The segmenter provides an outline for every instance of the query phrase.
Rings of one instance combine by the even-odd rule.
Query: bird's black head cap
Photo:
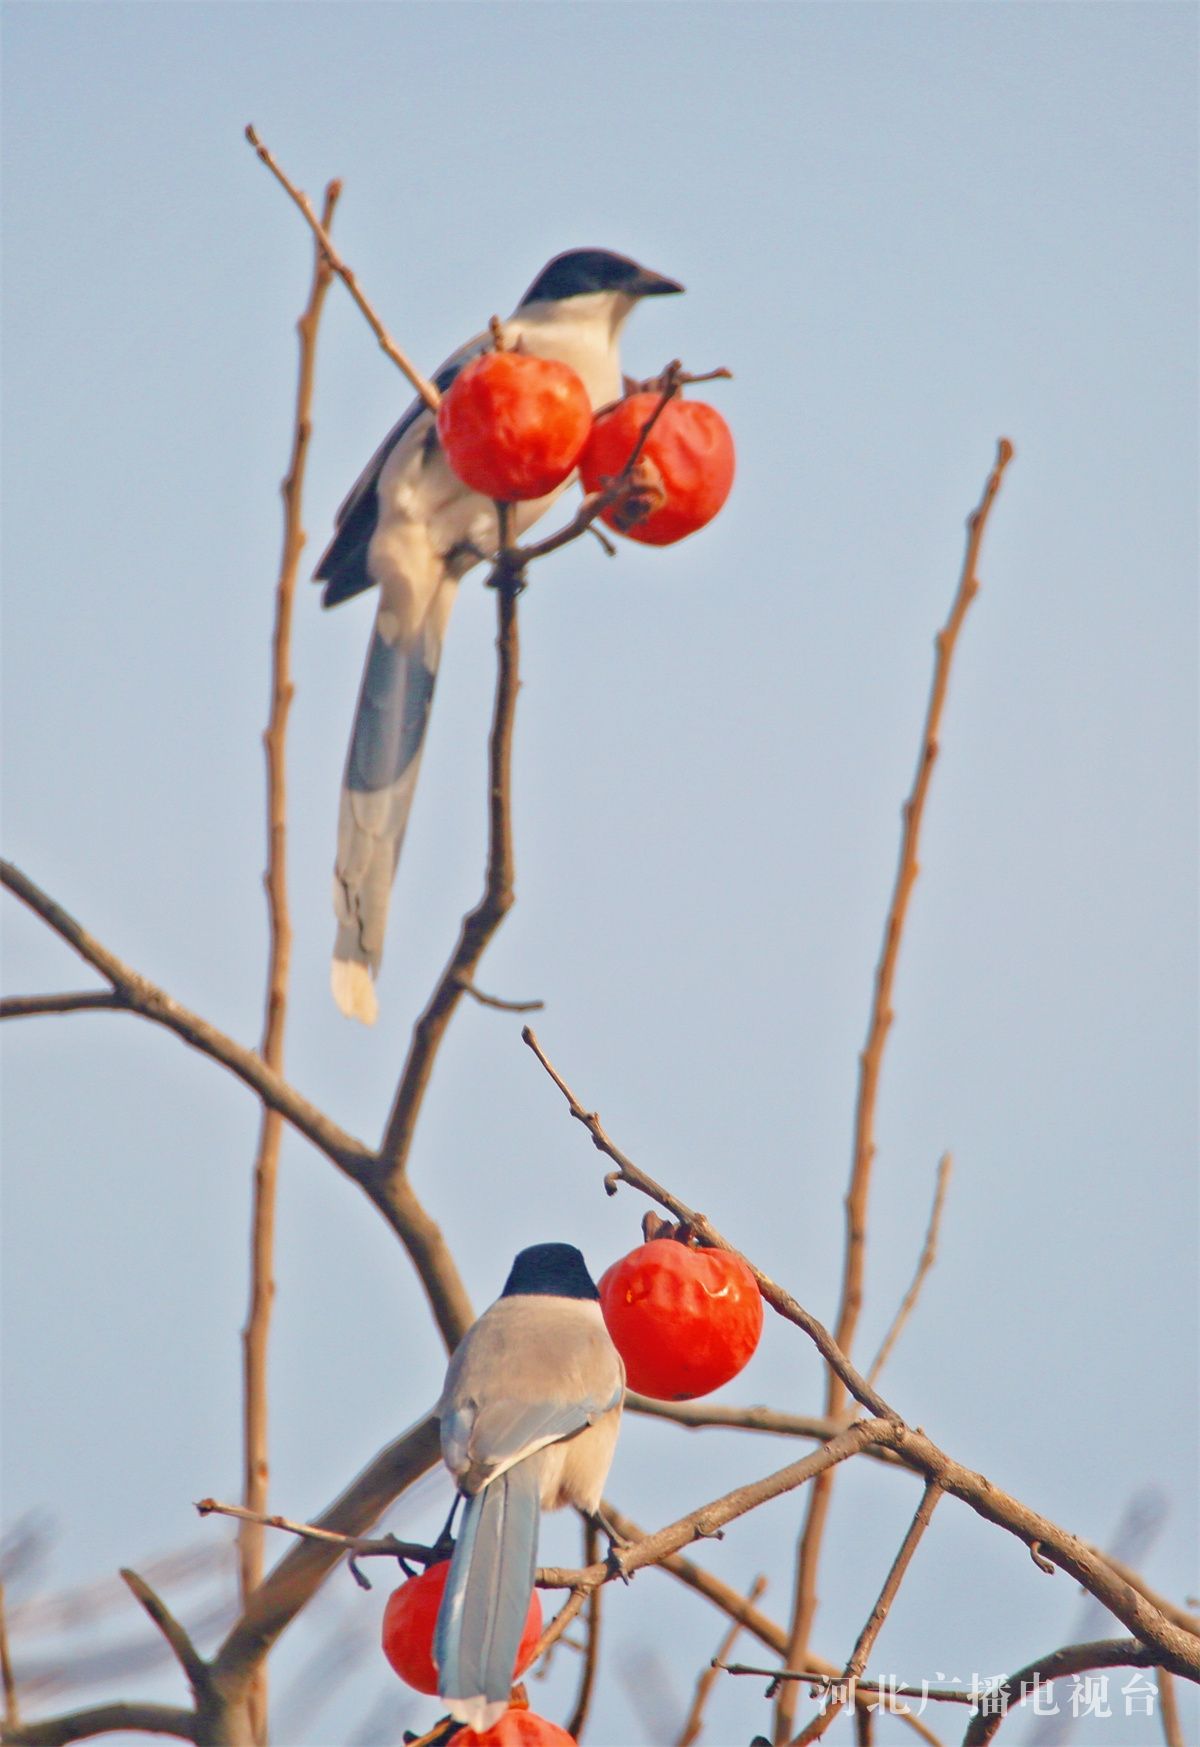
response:
[[[625,256],[598,248],[581,248],[562,253],[549,262],[526,292],[519,307],[539,302],[560,300],[575,296],[604,291],[621,292],[633,298],[682,292],[684,288],[679,282],[656,273]]]
[[[561,1243],[543,1243],[526,1248],[516,1256],[502,1293],[503,1297],[521,1295],[546,1295],[598,1301],[599,1295],[580,1251],[572,1245]]]

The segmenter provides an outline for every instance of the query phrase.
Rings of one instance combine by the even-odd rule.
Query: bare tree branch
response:
[[[937,635],[935,668],[913,788],[903,810],[902,841],[892,897],[885,926],[865,1047],[861,1055],[852,1166],[846,1201],[846,1243],[840,1304],[834,1330],[837,1345],[849,1358],[862,1304],[868,1198],[875,1148],[875,1114],[884,1050],[893,1019],[892,998],[899,949],[912,891],[917,878],[920,831],[933,768],[939,749],[938,737],[953,656],[964,618],[979,588],[976,568],[983,531],[1014,448],[1002,438],[980,502],[968,520],[968,540],[959,582],[947,623]],[[833,1481],[829,1474],[809,1495],[799,1541],[788,1661],[791,1666],[804,1661],[817,1605],[816,1579]],[[797,1695],[794,1686],[783,1686],[776,1707],[774,1738],[780,1744],[792,1733]],[[825,1413],[834,1419],[845,1407],[844,1379],[835,1372],[827,1377]]]
[[[915,1307],[925,1280],[936,1260],[938,1239],[946,1194],[952,1169],[952,1157],[946,1152],[939,1161],[934,1197],[924,1242],[913,1279],[883,1340],[868,1372],[868,1382],[875,1383]]]
[[[912,1557],[928,1525],[935,1507],[942,1494],[937,1482],[929,1481],[901,1546],[891,1567],[879,1596],[857,1640],[843,1673],[851,1691],[864,1670],[871,1651],[894,1600]],[[836,1707],[829,1706],[817,1714],[796,1739],[794,1747],[809,1747],[826,1733],[836,1714]]]
[[[199,1704],[207,1697],[210,1684],[208,1667],[200,1656],[187,1633],[155,1591],[135,1572],[127,1568],[121,1568],[120,1576],[164,1638],[182,1669]]]
[[[430,1561],[435,1550],[427,1544],[403,1541],[392,1535],[380,1537],[354,1536],[321,1528],[277,1514],[258,1513],[211,1498],[197,1500],[194,1507],[201,1516],[216,1514],[245,1521],[249,1521],[305,1539],[323,1542],[353,1556],[381,1555]]]
[[[764,1299],[780,1315],[799,1326],[815,1344],[830,1367],[843,1379],[849,1391],[875,1415],[900,1423],[900,1417],[852,1367],[825,1328],[718,1232],[704,1215],[691,1208],[640,1169],[616,1147],[604,1129],[597,1113],[587,1111],[546,1055],[531,1028],[525,1027],[521,1036],[565,1098],[572,1116],[590,1132],[594,1145],[617,1165],[617,1170],[604,1180],[608,1193],[614,1193],[618,1182],[626,1182],[671,1212],[693,1232],[701,1244],[739,1254],[754,1275]]]
[[[1089,1552],[1109,1566],[1117,1576],[1140,1594],[1168,1619],[1194,1635],[1200,1636],[1200,1617],[1184,1609],[1152,1588],[1140,1574],[1118,1558],[1109,1554],[1103,1549],[1091,1543],[1085,1543]]]
[[[884,1049],[893,1020],[892,998],[900,945],[912,892],[918,876],[920,833],[933,770],[940,748],[939,736],[953,658],[966,615],[979,590],[977,567],[982,538],[1006,469],[1014,454],[1011,442],[1002,438],[980,501],[968,519],[966,549],[958,586],[947,622],[937,634],[935,668],[912,790],[904,805],[902,842],[878,967],[866,1043],[861,1057],[852,1172],[846,1207],[847,1243],[841,1302],[835,1333],[844,1350],[850,1349],[861,1309],[866,1235],[866,1215],[871,1169],[875,1154],[875,1118]],[[826,1411],[837,1412],[836,1401]]]
[[[14,1727],[19,1726],[20,1714],[17,1686],[10,1654],[7,1611],[4,1584],[0,1580],[0,1680],[2,1684],[4,1703],[4,1724]]]
[[[395,1187],[405,1176],[416,1123],[439,1046],[455,1010],[485,950],[514,903],[514,865],[511,828],[511,753],[519,675],[519,648],[517,610],[518,583],[510,579],[496,579],[498,674],[489,744],[489,824],[485,890],[475,907],[463,918],[458,941],[434,991],[417,1022],[380,1149],[380,1170],[389,1186]],[[452,1348],[465,1330],[442,1328],[448,1346]]]
[[[533,999],[525,1001],[509,1000],[486,994],[468,980],[462,980],[461,985],[464,992],[469,995],[481,1006],[507,1012],[520,1013],[543,1010],[545,1003],[542,999]]]
[[[962,1747],[983,1747],[994,1738],[1011,1706],[1019,1705],[1034,1682],[1043,1683],[1087,1671],[1117,1666],[1147,1667],[1156,1664],[1153,1650],[1134,1639],[1101,1641],[1065,1647],[1028,1664],[1008,1677],[989,1696],[989,1709],[973,1716],[964,1735]]]
[[[398,367],[430,409],[436,411],[441,399],[437,388],[421,374],[394,342],[370,303],[360,289],[355,275],[340,256],[315,212],[309,199],[284,173],[251,124],[245,128],[245,136],[259,158],[276,178],[297,206],[312,230],[332,270],[346,285],[385,354]]]
[[[882,1420],[862,1420],[800,1460],[750,1484],[738,1487],[620,1551],[620,1567],[627,1576],[699,1540],[713,1537],[723,1526],[772,1499],[803,1485],[827,1467],[850,1458],[872,1442],[887,1439],[893,1431],[889,1423]],[[606,1560],[577,1571],[548,1568],[539,1572],[537,1582],[544,1587],[568,1587],[585,1592],[617,1575]]]
[[[699,1401],[668,1402],[626,1391],[625,1411],[652,1418],[667,1420],[690,1432],[708,1429],[739,1429],[773,1435],[792,1436],[824,1441],[836,1436],[846,1428],[846,1419],[834,1421],[821,1416],[791,1414],[761,1406],[742,1408]],[[862,1455],[886,1464],[905,1466],[893,1450],[870,1445]]]
[[[1160,1717],[1165,1747],[1187,1747],[1183,1735],[1173,1675],[1166,1669],[1159,1667],[1156,1672],[1160,1703]]]
[[[10,997],[0,1000],[0,1019],[20,1018],[47,1015],[60,1015],[85,1011],[118,1009],[126,1005],[119,995],[110,991],[84,991],[21,997]]]
[[[572,1591],[563,1606],[545,1627],[535,1647],[529,1663],[534,1666],[542,1657],[562,1636],[582,1610],[588,1598],[589,1591],[581,1587]],[[556,1584],[552,1587],[562,1587]]]
[[[1165,1616],[1084,1541],[1035,1512],[979,1474],[952,1460],[918,1429],[889,1427],[888,1441],[903,1454],[906,1461],[967,1504],[981,1517],[1002,1527],[1063,1570],[1107,1607],[1131,1632],[1157,1652],[1153,1659],[1190,1680],[1200,1681],[1200,1639]]]
[[[873,1609],[860,1634],[844,1671],[847,1677],[857,1679],[865,1669],[872,1649],[894,1601],[917,1546],[923,1536],[942,1493],[937,1483],[931,1480],[927,1482],[919,1504]]]
[[[115,1010],[133,1013],[168,1028],[194,1048],[222,1064],[252,1089],[269,1107],[275,1109],[346,1174],[362,1186],[375,1159],[371,1149],[339,1127],[268,1067],[257,1052],[239,1044],[120,960],[10,861],[0,861],[0,883],[20,899],[82,958],[109,980],[116,996]]]
[[[303,489],[311,431],[317,330],[332,271],[318,242],[307,303],[298,321],[299,363],[291,452],[281,491],[284,508],[283,544],[276,590],[269,721],[263,739],[266,763],[267,864],[264,881],[268,904],[269,944],[264,1025],[259,1053],[273,1071],[282,1074],[292,932],[287,895],[286,836],[287,827],[286,734],[294,689],[291,666],[291,639],[295,591],[306,537],[302,522]],[[274,1264],[275,1213],[282,1120],[279,1112],[264,1106],[254,1169],[249,1304],[243,1333],[243,1501],[249,1513],[239,1533],[239,1592],[243,1606],[263,1575],[264,1533],[254,1514],[266,1510],[269,1476],[267,1368],[271,1317],[275,1293]],[[267,1672],[261,1664],[247,1699],[255,1741],[264,1747],[267,1737]],[[341,190],[340,182],[330,182],[325,191],[321,227],[327,234]]]
[[[871,1439],[893,1449],[905,1463],[968,1503],[975,1512],[1007,1529],[1041,1558],[1066,1570],[1133,1631],[1159,1648],[1164,1664],[1188,1678],[1200,1678],[1200,1643],[1191,1632],[1178,1626],[1121,1577],[1100,1553],[999,1489],[983,1476],[955,1462],[919,1431],[908,1426],[851,1367],[826,1329],[745,1257],[768,1303],[807,1332],[852,1393],[867,1406],[879,1405],[880,1417],[874,1422],[856,1422],[851,1431],[871,1423],[885,1428],[885,1433]],[[623,1180],[672,1212],[706,1243],[732,1249],[708,1221],[639,1170],[609,1139],[596,1114],[587,1112],[546,1057],[528,1026],[522,1036],[566,1098],[571,1114],[590,1131],[594,1144],[618,1165],[606,1182],[608,1188]],[[824,1448],[832,1451],[848,1433],[842,1433]]]
[[[114,1732],[138,1732],[173,1735],[185,1740],[198,1741],[199,1722],[193,1712],[170,1706],[148,1703],[116,1702],[79,1710],[52,1718],[4,1729],[0,1736],[3,1747],[65,1747],[72,1742]]]
[[[978,1702],[978,1694],[964,1689],[931,1688],[926,1686],[899,1685],[863,1680],[856,1683],[857,1692],[883,1699],[890,1697],[924,1699],[933,1702],[971,1706]],[[739,1677],[754,1677],[767,1679],[773,1688],[784,1683],[802,1685],[808,1683],[821,1687],[840,1686],[845,1677],[839,1670],[832,1673],[820,1671],[814,1666],[802,1671],[784,1668],[773,1669],[741,1664],[719,1664],[720,1671]]]
[[[247,1688],[257,1663],[315,1593],[344,1552],[343,1546],[306,1540],[286,1554],[263,1581],[222,1644],[212,1664],[213,1680],[227,1697],[236,1697]],[[316,1526],[341,1535],[362,1536],[401,1492],[437,1463],[440,1453],[437,1417],[428,1415],[379,1453],[321,1516]]]
[[[594,1693],[599,1660],[601,1613],[603,1589],[597,1586],[587,1598],[583,1663],[576,1701],[569,1719],[564,1725],[567,1734],[578,1742],[587,1720]],[[599,1537],[597,1527],[591,1520],[583,1519],[584,1566],[588,1566],[596,1562],[599,1554]]]

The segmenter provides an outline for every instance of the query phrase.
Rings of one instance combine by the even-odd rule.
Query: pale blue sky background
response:
[[[578,546],[541,569],[522,607],[525,663],[515,758],[519,904],[483,968],[483,987],[546,999],[542,1041],[617,1139],[825,1317],[834,1315],[856,1064],[931,663],[973,505],[1002,432],[1017,444],[955,672],[883,1087],[862,1358],[867,1360],[912,1272],[939,1152],[957,1157],[938,1268],[884,1383],[893,1401],[958,1457],[1090,1539],[1109,1538],[1132,1494],[1155,1482],[1169,1510],[1145,1571],[1172,1596],[1196,1593],[1196,11],[1181,5],[21,5],[6,7],[5,850],[118,953],[242,1039],[258,1036],[264,939],[261,726],[307,233],[240,137],[250,119],[308,191],[345,177],[337,236],[398,336],[428,368],[518,295],[547,256],[579,242],[625,249],[690,288],[632,321],[626,364],[730,365],[736,380],[712,392],[737,434],[740,477],[720,522],[671,552]],[[189,1501],[237,1489],[238,1355],[256,1105],[228,1076],[142,1023],[101,1015],[12,1025],[5,1040],[4,1511],[53,1520],[44,1591],[225,1532],[196,1522]],[[340,769],[372,608],[299,602],[290,769],[296,957],[288,1074],[356,1134],[377,1138],[413,1018],[479,885],[493,629],[491,602],[470,578],[457,606],[395,903],[374,1033],[343,1022],[328,997],[329,883]],[[274,1377],[275,1508],[315,1513],[438,1389],[443,1360],[406,1260],[364,1200],[292,1138],[284,1156]],[[469,1008],[456,1021],[421,1122],[412,1173],[482,1308],[520,1245],[547,1236],[578,1240],[598,1270],[635,1239],[642,1205],[601,1193],[601,1165],[503,1016]],[[1010,1540],[947,1502],[922,1548],[873,1664],[906,1679],[1000,1673],[1068,1639],[1078,1597]],[[436,1713],[403,1695],[371,1649],[385,1590],[361,1597],[343,1573],[277,1658],[282,1747],[393,1740]],[[665,1741],[723,1627],[704,1605],[650,1573],[610,1600],[593,1747]],[[323,329],[307,520],[314,559],[345,491],[408,394],[337,287]],[[913,1481],[860,1464],[838,1482],[816,1648],[845,1657],[916,1501]],[[610,1491],[649,1527],[788,1460],[793,1447],[628,1425]],[[742,1523],[701,1558],[735,1584],[769,1571],[768,1611],[783,1616],[799,1496]],[[722,1399],[815,1409],[822,1378],[807,1343],[771,1318],[758,1357]],[[81,986],[71,955],[5,898],[5,990]],[[742,1744],[766,1719],[758,1688],[728,1681],[713,1697],[708,1742]],[[1116,1720],[1079,1726],[1076,1747],[1142,1747],[1148,1725]],[[561,1720],[576,1676],[565,1654],[535,1701]],[[444,1508],[440,1484],[399,1519],[417,1533]],[[183,1698],[170,1667],[118,1687]],[[128,1603],[107,1630],[144,1644],[150,1629]],[[547,1528],[548,1557],[574,1559],[574,1525]],[[208,1603],[182,1588],[171,1596],[193,1624]],[[39,1701],[56,1711],[98,1690],[66,1688]],[[28,1669],[51,1645],[16,1641]]]

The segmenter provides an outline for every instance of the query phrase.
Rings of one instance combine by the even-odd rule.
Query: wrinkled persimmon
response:
[[[670,1238],[657,1238],[642,1245],[612,1265],[598,1281],[602,1312],[609,1334],[625,1362],[628,1387],[660,1400],[686,1400],[712,1392],[741,1371],[756,1350],[763,1323],[762,1300],[753,1274],[743,1259],[724,1250],[701,1248]]]
[[[473,490],[502,502],[538,499],[559,487],[573,470],[591,429],[592,411],[587,391],[579,375],[566,364],[520,352],[487,352],[466,365],[447,390],[437,412],[437,430],[454,474]]]
[[[731,431],[719,412],[708,404],[676,397],[667,402],[651,428],[634,470],[635,490],[600,513],[603,522],[633,540],[651,544],[673,544],[702,527],[722,509],[732,486],[736,466]],[[632,394],[596,418],[579,463],[584,490],[592,493],[622,473],[661,397],[657,392],[642,391]]]

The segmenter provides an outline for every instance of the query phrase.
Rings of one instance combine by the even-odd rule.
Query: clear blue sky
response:
[[[577,546],[541,570],[522,605],[525,661],[515,757],[519,904],[480,974],[484,988],[546,999],[542,1041],[620,1142],[826,1318],[834,1313],[857,1056],[938,626],[956,580],[963,529],[1002,433],[1016,443],[952,687],[884,1079],[862,1358],[868,1358],[912,1272],[940,1151],[957,1159],[938,1267],[885,1381],[893,1401],[954,1454],[1089,1539],[1108,1539],[1133,1493],[1155,1482],[1169,1510],[1146,1573],[1172,1596],[1196,1592],[1196,11],[1183,5],[20,5],[5,9],[5,851],[128,961],[244,1040],[258,1036],[264,948],[261,726],[307,234],[240,136],[251,119],[309,192],[342,175],[339,241],[398,336],[427,368],[516,297],[548,255],[579,242],[621,248],[689,286],[630,324],[628,367],[729,365],[736,379],[712,392],[736,432],[740,476],[721,520],[671,552]],[[235,1492],[248,1189],[258,1110],[221,1071],[140,1022],[91,1016],[10,1025],[4,1036],[4,1503],[7,1522],[43,1512],[57,1535],[42,1586],[77,1584],[224,1531],[195,1521],[190,1500]],[[470,578],[457,605],[393,914],[374,1033],[343,1022],[326,993],[336,792],[372,607],[299,601],[290,769],[296,954],[288,1074],[366,1140],[378,1137],[410,1025],[479,886],[493,630],[490,600]],[[275,1508],[310,1514],[436,1395],[443,1361],[406,1261],[367,1204],[298,1140],[284,1153],[274,1405]],[[599,1162],[518,1040],[518,1020],[472,1008],[457,1019],[418,1132],[413,1180],[452,1242],[477,1306],[495,1296],[514,1249],[543,1236],[577,1240],[598,1270],[635,1239],[642,1206],[602,1195]],[[997,1673],[1068,1640],[1078,1598],[1010,1540],[945,1504],[880,1643],[876,1668],[908,1678]],[[723,1628],[707,1608],[651,1573],[611,1599],[594,1747],[665,1739]],[[341,1577],[278,1658],[282,1747],[399,1737],[393,1712],[373,1735],[362,1719],[395,1685],[368,1645],[382,1604]],[[408,394],[337,287],[323,329],[307,521],[314,556],[340,499]],[[627,1426],[610,1489],[650,1527],[788,1459],[785,1445]],[[915,1502],[912,1483],[871,1469],[839,1480],[816,1647],[846,1655]],[[744,1523],[702,1557],[735,1584],[769,1571],[768,1611],[784,1616],[797,1497]],[[772,1320],[753,1366],[721,1399],[815,1409],[822,1377],[808,1345]],[[71,955],[5,898],[5,991],[81,986]],[[766,1718],[758,1690],[727,1681],[712,1702],[709,1742],[743,1743]],[[293,1685],[326,1644],[364,1658],[319,1708]],[[1076,1730],[1076,1747],[1139,1747],[1121,1716]],[[536,1702],[562,1718],[575,1673],[563,1654]],[[399,1519],[415,1533],[443,1508],[434,1486]],[[119,1687],[183,1699],[171,1669]],[[550,1556],[574,1560],[573,1524],[546,1530]],[[108,1629],[141,1642],[150,1632],[130,1604]]]

